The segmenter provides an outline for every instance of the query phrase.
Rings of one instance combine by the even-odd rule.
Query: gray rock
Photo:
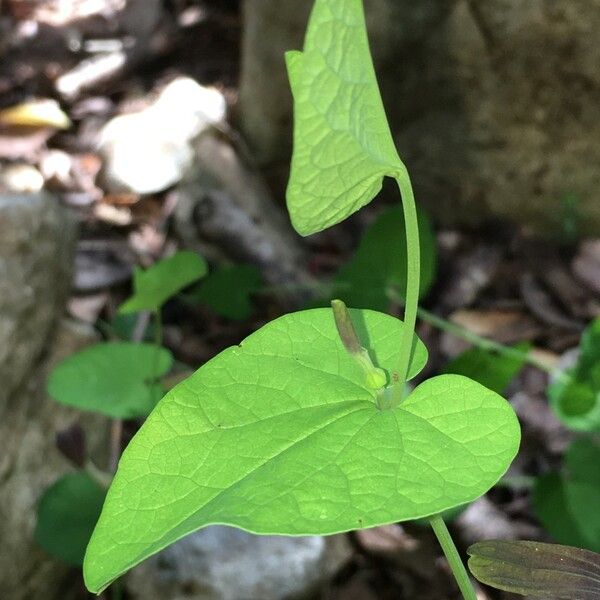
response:
[[[187,176],[177,189],[177,204],[174,216],[174,227],[186,246],[217,262],[226,260],[254,264],[261,270],[266,281],[279,287],[287,302],[299,306],[306,301],[311,278],[307,270],[306,250],[299,236],[293,231],[287,215],[276,203],[262,177],[252,165],[242,157],[234,145],[217,132],[207,132],[194,142],[194,163]]]
[[[600,124],[595,106],[600,87],[600,74],[594,66],[600,61],[600,50],[594,41],[600,28],[600,2],[493,0],[488,2],[459,2],[436,36],[428,39],[419,52],[426,58],[429,76],[405,78],[398,95],[419,95],[422,104],[420,112],[407,115],[408,126],[400,124],[398,140],[401,152],[412,172],[418,196],[445,222],[469,222],[474,224],[489,216],[505,217],[546,232],[559,233],[570,210],[563,199],[567,193],[581,198],[576,210],[584,234],[600,231],[600,207],[594,191],[600,183],[600,172],[594,167],[600,159]]]
[[[81,585],[79,577],[73,570],[54,560],[38,547],[33,538],[36,521],[36,506],[43,492],[60,477],[73,469],[55,447],[55,434],[77,421],[81,422],[87,434],[87,443],[97,459],[105,459],[106,436],[106,419],[93,415],[82,415],[76,411],[59,406],[45,395],[45,379],[49,368],[59,360],[98,339],[92,327],[63,320],[53,330],[53,340],[48,349],[48,357],[42,364],[36,363],[31,368],[33,373],[19,389],[11,394],[7,403],[0,405],[0,438],[2,442],[2,452],[0,456],[0,537],[2,544],[0,555],[0,597],[12,600],[28,600],[42,598],[49,600],[67,600],[75,595]]]
[[[43,187],[44,183],[44,179],[41,173],[33,166],[25,163],[16,163],[16,164],[0,167],[0,193],[38,193]]]
[[[69,216],[59,205],[57,199],[45,194],[10,195],[0,196],[0,382],[0,416],[12,391],[16,389],[31,370],[43,347],[56,315],[60,314],[70,286],[71,268],[71,255],[74,239],[74,226]]]
[[[21,600],[33,598],[69,598],[68,569],[57,564],[36,547],[33,537],[37,501],[44,490],[62,474],[70,469],[55,447],[55,433],[76,420],[76,413],[58,406],[44,396],[45,378],[48,366],[95,338],[92,330],[66,322],[54,326],[63,309],[70,286],[75,227],[72,218],[59,205],[56,199],[46,194],[0,196],[0,382],[0,438],[2,445],[0,456],[0,537],[2,544],[0,555],[0,597]],[[104,432],[97,418],[90,417],[91,445],[96,446]]]
[[[400,152],[412,175],[418,200],[445,224],[476,223],[490,217],[505,217],[546,232],[560,233],[565,217],[578,217],[583,234],[600,232],[600,205],[595,194],[600,184],[600,121],[597,117],[597,98],[600,93],[600,47],[596,42],[600,28],[600,0],[543,0],[446,0],[414,3],[391,0],[373,0],[365,3],[373,51],[385,103],[395,129]],[[241,126],[263,166],[285,168],[289,160],[291,112],[290,96],[282,60],[282,50],[300,47],[310,1],[246,0],[244,54],[240,96]],[[563,200],[568,193],[581,198],[575,210]]]
[[[134,600],[276,600],[301,596],[309,592],[335,573],[350,557],[349,544],[343,536],[323,537],[303,537],[255,536],[233,528],[218,526],[211,526],[183,539],[133,570],[127,579],[127,588]]]

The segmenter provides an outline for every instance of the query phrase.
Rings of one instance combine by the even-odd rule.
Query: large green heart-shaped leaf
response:
[[[225,350],[169,393],[160,403],[125,452],[85,559],[84,572],[89,590],[97,592],[129,568],[188,533],[209,524],[222,522],[261,534],[328,534],[425,516],[474,500],[491,487],[504,473],[518,449],[519,427],[512,408],[499,395],[461,376],[443,375],[421,384],[396,409],[381,411],[376,404],[377,392],[368,386],[364,371],[340,342],[331,309],[315,309],[285,316],[265,326],[238,346]],[[382,313],[354,310],[349,313],[362,344],[368,348],[374,363],[389,374],[397,366],[403,322]],[[409,375],[414,376],[426,363],[426,349],[417,341]]]
[[[59,403],[88,411],[101,413],[110,417],[127,419],[147,416],[165,392],[156,380],[166,374],[172,368],[173,358],[168,350],[151,345],[126,342],[111,342],[97,344],[72,355],[57,365],[50,375],[47,386],[48,394]]]
[[[168,258],[161,260],[149,268],[144,270],[137,268],[134,273],[134,294],[119,307],[119,312],[125,314],[143,311],[157,311],[170,298],[192,283],[204,277],[208,271],[208,267],[204,259],[196,253],[188,251],[181,251]]]
[[[405,169],[397,154],[387,122],[370,55],[362,4],[362,0],[316,0],[310,20],[303,52],[288,52],[286,57],[290,81],[294,98],[294,149],[287,195],[288,207],[293,225],[300,234],[308,235],[340,222],[369,202],[380,191],[384,175],[398,177]]]

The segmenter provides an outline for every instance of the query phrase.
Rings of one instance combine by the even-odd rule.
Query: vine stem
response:
[[[525,352],[502,344],[484,337],[480,336],[469,330],[444,319],[420,307],[418,309],[418,315],[422,320],[439,329],[468,342],[484,350],[495,352],[505,357],[525,362],[533,366],[554,376],[560,376],[559,372],[549,364],[544,361],[538,359],[529,352]]]
[[[436,515],[429,519],[433,530],[442,548],[462,595],[465,600],[477,600],[477,596],[468,574],[450,534],[444,521],[440,515]]]
[[[397,375],[398,379],[394,381],[394,398],[396,402],[401,399],[404,391],[414,347],[415,339],[414,333],[417,319],[420,285],[420,247],[418,221],[413,190],[408,172],[404,169],[397,174],[397,180],[401,196],[405,223],[406,241],[407,269],[404,317],[404,326],[401,343]],[[447,559],[462,594],[465,600],[477,600],[475,592],[463,563],[447,528],[441,516],[437,515],[430,519],[430,523]]]
[[[401,196],[405,223],[407,251],[407,270],[404,317],[404,326],[397,372],[398,380],[394,382],[394,387],[400,390],[399,396],[402,396],[409,371],[409,367],[413,352],[415,339],[414,334],[417,316],[420,285],[420,251],[418,222],[413,190],[408,172],[405,169],[397,174],[397,181]]]
[[[152,367],[151,376],[153,382],[156,380],[157,376],[160,359],[160,352],[163,341],[163,328],[162,317],[160,308],[153,311],[153,317],[155,331],[154,332],[154,339],[155,353]]]

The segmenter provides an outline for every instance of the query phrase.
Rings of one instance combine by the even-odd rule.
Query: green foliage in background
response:
[[[552,407],[559,420],[571,429],[579,431],[600,432],[600,317],[589,325],[582,336],[577,364],[562,377],[549,386],[548,393]]]
[[[520,372],[524,364],[524,358],[519,358],[503,355],[479,348],[473,348],[464,352],[446,364],[443,370],[444,373],[459,374],[470,378],[490,389],[500,394],[504,393],[509,384]],[[520,343],[512,348],[522,352],[524,357],[532,346],[527,343]]]
[[[402,296],[406,287],[407,277],[407,247],[404,218],[401,205],[382,212],[366,231],[354,255],[348,263],[342,266],[334,278],[332,296],[343,299],[348,305],[382,311],[386,311],[390,304],[389,290],[392,289]],[[434,234],[429,221],[423,212],[419,212],[419,236],[421,260],[420,285],[420,297],[425,296],[435,280],[437,267],[437,252]]]
[[[107,491],[101,487],[85,472],[76,472],[64,476],[47,489],[39,502],[37,522],[34,534],[35,539],[39,545],[51,555],[72,566],[81,566],[89,539],[99,517]]]
[[[251,299],[252,295],[260,291],[262,286],[262,278],[260,272],[256,267],[249,265],[222,266],[210,274],[193,290],[186,295],[186,300],[206,305],[217,315],[231,320],[242,321],[247,319],[252,315],[253,307]]]
[[[189,251],[180,251],[169,258],[161,260],[151,267],[144,270],[137,267],[134,273],[133,284],[134,292],[132,296],[120,306],[119,312],[125,314],[143,311],[159,311],[166,301],[185,288],[203,277],[208,273],[208,267],[205,260],[197,254]]]
[[[558,473],[551,473],[538,478],[534,489],[533,498],[535,512],[544,526],[557,542],[581,547],[600,552],[600,477],[600,446],[597,440],[589,438],[581,438],[573,443],[566,454],[562,470]]]
[[[174,360],[168,350],[148,344],[140,344],[125,342],[109,342],[95,345],[73,355],[61,362],[51,373],[47,385],[49,395],[57,402],[83,410],[100,413],[110,417],[127,419],[147,416],[164,393],[158,379],[171,369]]]

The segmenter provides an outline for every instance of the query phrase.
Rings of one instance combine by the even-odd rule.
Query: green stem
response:
[[[397,372],[398,380],[394,382],[395,396],[401,398],[404,393],[405,383],[408,377],[409,368],[414,348],[415,338],[414,334],[417,316],[420,285],[420,251],[418,222],[413,190],[408,173],[404,170],[398,174],[397,181],[402,199],[405,225],[407,252],[407,280],[405,298],[404,326]]]
[[[404,170],[398,174],[397,181],[401,195],[405,222],[407,259],[407,280],[405,298],[404,327],[400,350],[400,355],[397,374],[398,380],[394,382],[394,397],[401,399],[404,392],[406,380],[408,376],[415,338],[414,333],[417,319],[420,285],[420,250],[418,220],[412,187],[408,173]],[[430,519],[431,525],[439,541],[463,596],[465,600],[477,600],[474,589],[449,532],[441,516],[437,515]]]
[[[422,308],[418,308],[418,316],[424,321],[439,329],[468,342],[484,350],[495,352],[505,357],[525,362],[554,376],[559,376],[558,372],[549,364],[536,358],[529,353],[502,344],[476,334],[469,330],[437,316]]]
[[[445,523],[440,515],[436,515],[430,518],[430,523],[435,534],[442,548],[462,595],[465,600],[477,600],[477,596],[467,572]]]
[[[161,313],[160,308],[153,311],[154,323],[155,328],[154,335],[154,341],[155,351],[151,374],[151,382],[156,382],[157,378],[160,356],[163,340],[163,330]]]

